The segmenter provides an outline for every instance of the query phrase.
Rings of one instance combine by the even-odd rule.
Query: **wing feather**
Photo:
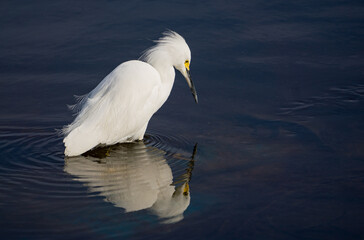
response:
[[[147,63],[139,61],[129,61],[120,65],[100,82],[98,86],[77,103],[74,109],[80,108],[78,114],[73,123],[65,127],[62,131],[67,135],[64,140],[66,147],[66,151],[70,152],[74,144],[78,150],[72,150],[76,152],[87,150],[99,144],[112,144],[132,138],[138,131],[146,125],[151,117],[159,109],[158,98],[161,84],[161,80],[159,74],[152,66]],[[81,145],[85,142],[84,146]]]

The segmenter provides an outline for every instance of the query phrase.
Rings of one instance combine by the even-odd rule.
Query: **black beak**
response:
[[[189,86],[192,94],[196,103],[198,103],[198,99],[196,90],[193,82],[191,78],[190,71],[187,69],[186,69],[188,77],[188,79],[186,79]]]

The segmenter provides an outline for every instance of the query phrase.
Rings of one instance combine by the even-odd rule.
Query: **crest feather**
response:
[[[187,48],[189,52],[189,50],[188,46],[185,40],[182,36],[175,32],[171,30],[166,31],[162,33],[163,36],[158,39],[159,40],[152,41],[156,43],[156,45],[151,47],[144,51],[140,59],[141,60],[149,63],[153,63],[155,57],[154,57],[156,52],[167,52],[171,53],[179,51],[180,49],[184,49]]]

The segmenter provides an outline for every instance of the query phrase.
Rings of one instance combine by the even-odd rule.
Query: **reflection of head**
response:
[[[183,213],[190,204],[190,196],[188,186],[188,178],[181,184],[177,186],[172,185],[173,181],[173,177],[172,172],[164,157],[165,153],[157,148],[144,146],[144,143],[138,143],[124,144],[102,149],[101,151],[95,152],[96,156],[100,153],[106,157],[100,159],[92,156],[79,156],[66,159],[65,171],[77,177],[77,180],[83,182],[88,187],[90,192],[96,193],[104,197],[106,201],[124,209],[128,212],[136,211],[144,209],[148,209],[154,214],[161,218],[165,219],[165,223],[177,222],[183,219]]]
[[[166,219],[163,223],[172,223],[177,222],[183,219],[183,212],[186,210],[190,203],[190,198],[189,191],[184,193],[183,188],[189,184],[185,183],[177,187],[172,191],[160,194],[160,196],[151,208],[150,211],[161,218]]]

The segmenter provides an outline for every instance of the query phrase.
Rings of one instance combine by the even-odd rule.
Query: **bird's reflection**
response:
[[[82,156],[74,157],[65,159],[65,171],[77,178],[75,180],[83,182],[89,189],[89,191],[105,197],[105,201],[112,203],[117,207],[123,208],[126,212],[130,212],[147,209],[153,214],[161,218],[163,223],[170,223],[177,222],[183,219],[183,214],[190,203],[190,194],[189,183],[194,165],[194,158],[197,148],[197,143],[195,146],[191,157],[184,157],[180,154],[176,153],[171,154],[154,147],[147,146],[142,142],[121,144],[88,152]],[[180,167],[179,176],[173,177],[172,170],[165,157],[170,156],[168,161],[173,161],[173,164]]]

